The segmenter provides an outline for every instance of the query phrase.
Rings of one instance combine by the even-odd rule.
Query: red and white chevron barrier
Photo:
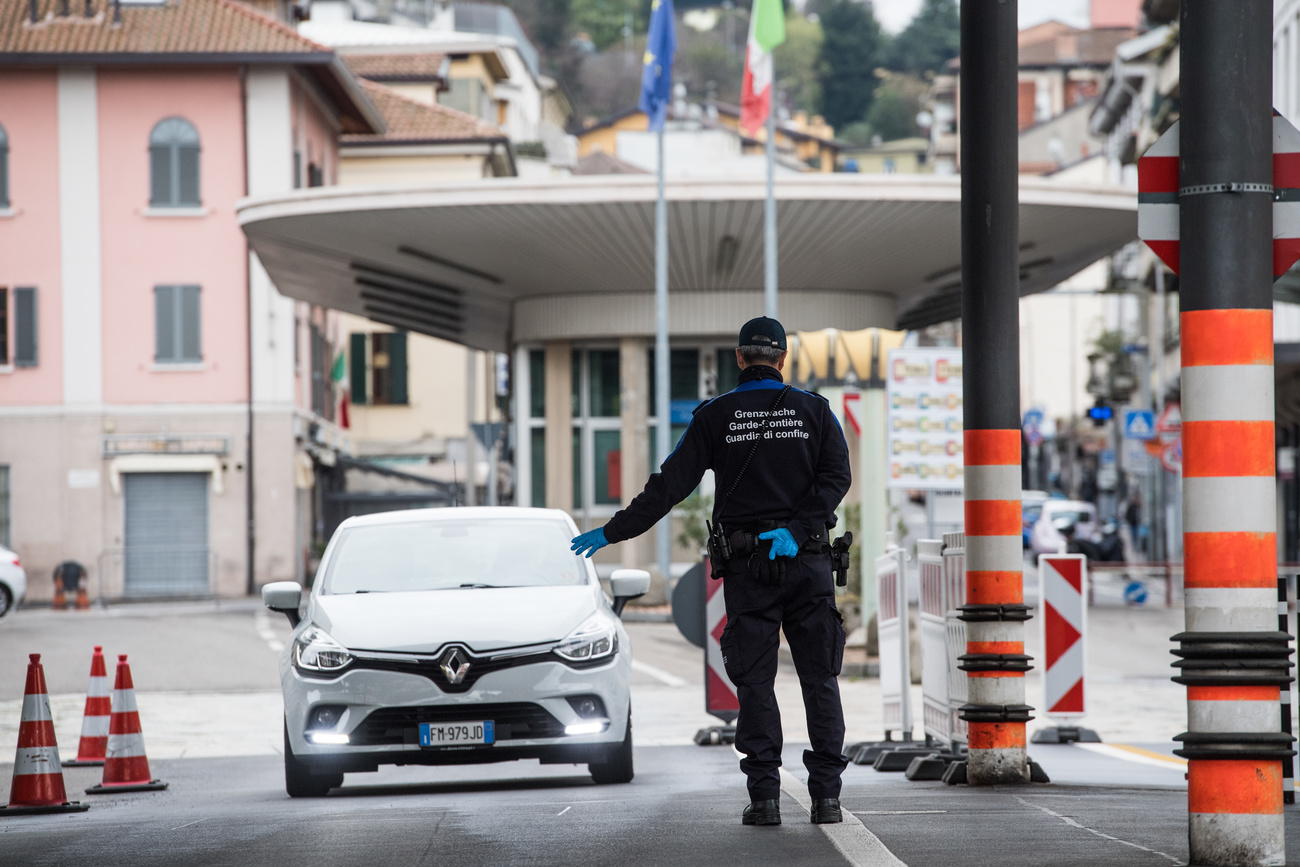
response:
[[[159,790],[167,788],[168,784],[151,778],[131,675],[126,654],[120,654],[112,700],[112,710],[102,784],[85,789],[87,794],[104,794],[112,792]]]
[[[1179,206],[1180,184],[1179,152],[1180,142],[1180,121],[1174,123],[1145,153],[1138,161],[1139,206],[1138,215],[1138,235],[1170,269],[1177,273],[1180,267],[1180,217]],[[1276,280],[1300,258],[1300,131],[1274,110],[1273,115],[1273,273]]]
[[[105,759],[111,719],[111,698],[102,646],[94,646],[92,662],[83,717],[83,723],[77,756],[74,760],[64,763],[68,766],[102,766]]]
[[[1087,559],[1081,554],[1043,555],[1040,559],[1040,593],[1045,664],[1043,679],[1045,712],[1058,722],[1084,717],[1086,709],[1085,677],[1087,598]]]

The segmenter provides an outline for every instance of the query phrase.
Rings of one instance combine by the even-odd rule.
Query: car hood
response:
[[[561,640],[597,609],[598,591],[590,585],[515,588],[473,588],[420,592],[401,592],[313,596],[308,617],[347,649],[420,653],[432,653],[448,642],[460,642],[478,652]]]

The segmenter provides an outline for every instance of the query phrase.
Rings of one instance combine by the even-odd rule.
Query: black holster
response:
[[[844,535],[833,541],[830,547],[830,553],[832,570],[835,576],[836,585],[842,587],[846,586],[850,562],[850,555],[849,550],[852,544],[853,536],[851,532],[846,532]]]

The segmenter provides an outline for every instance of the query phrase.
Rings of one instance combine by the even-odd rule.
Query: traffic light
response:
[[[1103,427],[1113,416],[1113,408],[1098,397],[1093,406],[1089,408],[1088,415],[1093,421],[1095,427]]]

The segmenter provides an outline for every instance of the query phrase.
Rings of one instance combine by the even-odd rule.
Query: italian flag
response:
[[[771,111],[773,80],[774,82],[773,49],[785,41],[784,13],[781,0],[753,0],[742,86],[740,125],[752,136],[766,121]]]

